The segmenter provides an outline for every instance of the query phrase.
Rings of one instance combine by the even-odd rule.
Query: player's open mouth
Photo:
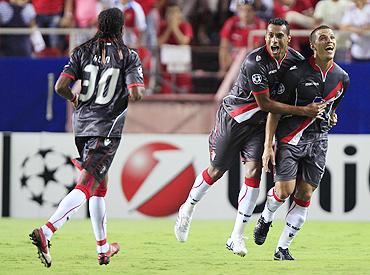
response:
[[[278,54],[279,52],[279,48],[280,50],[279,46],[271,46],[271,52],[274,54]]]
[[[334,46],[328,46],[324,49],[329,53],[333,53],[334,51]]]

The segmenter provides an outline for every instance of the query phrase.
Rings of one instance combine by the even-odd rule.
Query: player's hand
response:
[[[266,146],[263,153],[262,160],[263,170],[266,172],[271,172],[270,168],[269,167],[269,163],[270,161],[272,165],[275,166],[275,153],[272,146]]]
[[[138,89],[129,89],[129,100],[133,101],[137,101],[141,100],[144,96],[144,95],[143,91],[142,91]]]
[[[311,117],[315,117],[321,119],[323,119],[323,117],[322,115],[324,114],[326,106],[326,103],[312,103],[310,104],[305,106],[305,116]]]
[[[79,97],[79,95],[81,94],[78,93],[74,94],[74,96],[73,100],[71,100],[71,104],[72,103],[74,108],[76,109],[78,105]]]
[[[336,125],[337,123],[337,115],[334,111],[330,116],[329,121],[329,126],[332,127]]]

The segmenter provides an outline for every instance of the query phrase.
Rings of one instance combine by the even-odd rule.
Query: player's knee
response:
[[[96,181],[93,175],[92,175],[88,172],[86,170],[82,170],[76,186],[75,185],[75,189],[78,189],[82,191],[85,195],[87,200],[91,197],[94,191],[97,187]]]
[[[217,181],[218,179],[222,177],[225,172],[224,170],[221,170],[215,167],[211,166],[210,166],[207,171],[209,176],[212,178],[213,182]]]
[[[105,197],[105,196],[107,192],[107,181],[105,180],[103,180],[95,190],[93,194],[93,196],[101,197]]]
[[[275,191],[277,196],[283,200],[287,199],[293,192],[295,187],[294,184],[293,184],[289,182],[277,182],[275,185]]]
[[[261,175],[262,168],[260,163],[254,162],[246,162],[245,165],[245,177],[247,178],[251,178],[260,179]]]

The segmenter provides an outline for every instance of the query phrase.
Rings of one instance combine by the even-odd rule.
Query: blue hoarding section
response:
[[[338,125],[332,129],[331,133],[350,134],[370,134],[370,62],[360,62],[362,63],[340,64],[343,69],[349,74],[350,80],[350,86],[345,96],[339,106],[337,111],[338,115]]]
[[[53,98],[53,109],[54,117],[50,122],[46,118],[46,110],[48,90],[48,74],[53,73],[56,80],[67,61],[66,58],[55,59],[55,58],[32,59],[26,58],[0,58],[0,84],[1,105],[0,112],[0,131],[15,131],[36,132],[40,131],[63,132],[65,128],[66,114],[66,101],[54,93]],[[350,134],[370,134],[370,62],[362,63],[340,64],[349,73],[350,79],[350,85],[346,95],[338,108],[338,125],[332,129],[331,133]]]
[[[66,101],[53,92],[53,118],[50,122],[46,118],[46,111],[48,91],[48,74],[53,73],[56,81],[63,67],[68,60],[64,58],[57,59],[53,58],[36,59],[24,58],[0,58],[0,90],[1,100],[0,131],[15,131],[36,132],[41,131],[62,132],[65,130],[66,112]]]

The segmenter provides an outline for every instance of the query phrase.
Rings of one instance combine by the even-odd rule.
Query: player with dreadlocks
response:
[[[126,114],[129,99],[134,101],[139,100],[143,97],[144,89],[142,69],[138,55],[123,44],[122,37],[122,31],[124,20],[122,13],[118,8],[103,10],[98,16],[98,31],[93,38],[74,49],[68,63],[61,74],[55,86],[56,92],[67,100],[73,103],[75,108],[73,118],[75,141],[80,157],[74,160],[74,164],[80,171],[80,176],[75,187],[60,203],[56,211],[42,227],[34,229],[29,236],[38,250],[39,257],[46,267],[51,267],[50,240],[54,233],[89,199],[90,216],[97,245],[98,261],[100,265],[109,263],[111,257],[119,252],[120,248],[118,243],[107,243],[105,196],[107,189],[107,173],[119,145]],[[77,94],[72,92],[70,85],[77,80],[81,80],[81,92]]]

